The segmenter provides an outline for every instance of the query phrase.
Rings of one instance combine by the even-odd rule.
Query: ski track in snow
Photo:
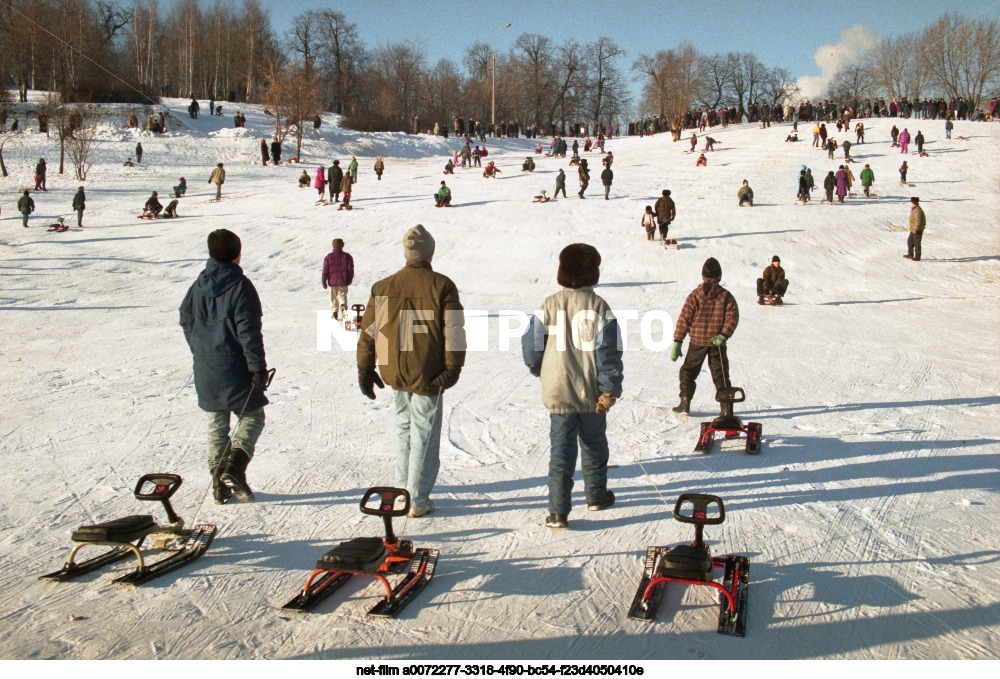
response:
[[[0,351],[2,355],[0,453],[9,491],[0,495],[0,658],[453,658],[987,658],[1000,656],[1000,548],[994,531],[1000,425],[998,353],[1000,126],[959,122],[962,139],[944,140],[942,121],[904,121],[926,132],[929,158],[909,157],[911,187],[898,186],[899,155],[888,143],[889,120],[866,120],[869,143],[855,146],[855,174],[870,162],[882,199],[793,205],[799,165],[810,165],[819,184],[834,163],[806,143],[784,144],[785,127],[732,126],[712,133],[720,140],[705,169],[667,135],[608,142],[615,155],[613,199],[605,203],[596,173],[584,202],[575,198],[575,173],[568,167],[569,199],[536,206],[529,201],[568,163],[541,156],[535,174],[518,171],[533,140],[486,141],[503,174],[489,182],[474,168],[448,177],[456,207],[435,211],[431,199],[455,139],[348,132],[331,123],[305,135],[302,166],[260,167],[258,143],[270,128],[260,106],[243,106],[248,128],[231,129],[231,116],[187,119],[184,100],[167,100],[173,114],[163,137],[120,128],[121,117],[103,124],[88,185],[85,228],[52,235],[43,226],[66,214],[78,181],[58,173],[56,141],[37,134],[19,136],[4,148],[11,177],[0,180]],[[441,465],[432,517],[395,521],[398,533],[441,552],[437,576],[395,621],[364,617],[381,589],[359,575],[309,615],[282,612],[322,552],[350,537],[381,534],[381,522],[357,512],[364,488],[392,482],[395,443],[389,390],[372,403],[357,393],[353,351],[316,351],[316,313],[329,305],[317,278],[332,237],[344,237],[359,269],[349,303],[366,302],[371,284],[401,267],[401,234],[416,222],[425,224],[437,240],[435,268],[456,280],[467,310],[488,310],[491,350],[470,353],[459,384],[445,396]],[[738,415],[764,424],[762,455],[744,456],[743,441],[717,440],[709,456],[692,453],[700,422],[716,412],[706,366],[688,418],[676,418],[677,368],[664,352],[626,351],[624,397],[608,417],[614,509],[587,513],[578,471],[569,531],[547,530],[548,422],[537,381],[523,368],[517,337],[506,352],[495,348],[503,310],[533,311],[554,291],[558,252],[574,240],[595,244],[603,256],[600,292],[616,309],[662,309],[676,317],[707,256],[716,256],[742,309],[730,350],[732,380],[748,391]],[[206,232],[224,226],[244,239],[244,267],[262,296],[267,359],[277,370],[263,436],[249,475],[259,503],[214,506],[204,465],[205,418],[197,405],[176,308],[204,263]],[[64,562],[75,526],[158,509],[131,498],[135,478],[152,471],[174,471],[186,479],[173,504],[186,520],[219,524],[219,534],[205,558],[137,589],[111,585],[109,568],[57,586],[34,579]],[[716,492],[726,501],[727,521],[705,531],[714,553],[746,554],[752,561],[747,639],[716,634],[717,596],[705,588],[667,586],[652,625],[626,620],[647,545],[689,541],[693,530],[670,519],[672,502],[684,491]],[[354,154],[360,165],[352,213],[314,205],[315,189],[297,189],[297,174]],[[647,242],[638,217],[667,187],[678,204],[676,253]],[[791,282],[784,309],[756,306],[753,282],[777,252]],[[178,221],[140,222],[134,218],[152,189],[166,195],[181,175],[189,178]],[[49,192],[37,194],[31,230],[23,230],[13,205],[40,155],[49,159]],[[919,195],[929,219],[921,264],[902,259],[909,195]],[[221,160],[228,170],[221,203],[209,203],[208,170]],[[750,210],[736,207],[735,192],[747,177],[759,200]],[[138,139],[146,149],[142,166],[123,168]],[[375,154],[386,157],[386,175],[377,183],[371,170]],[[630,322],[629,344],[639,347],[639,323]]]

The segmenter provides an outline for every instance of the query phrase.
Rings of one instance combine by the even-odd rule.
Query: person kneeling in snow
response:
[[[550,413],[549,513],[544,524],[551,528],[567,528],[579,441],[586,499],[589,511],[605,510],[615,503],[615,495],[607,487],[608,442],[606,432],[608,411],[622,394],[623,368],[619,325],[607,302],[593,291],[593,286],[599,282],[601,257],[595,247],[575,242],[560,252],[557,280],[563,289],[547,298],[538,312],[532,316],[522,339],[523,359],[531,374],[541,378],[542,401]]]
[[[172,199],[168,204],[165,209],[163,213],[163,218],[174,218],[178,217],[177,211],[177,207],[179,202],[177,199]]]
[[[743,206],[747,204],[752,207],[753,205],[753,190],[748,186],[748,181],[744,178],[742,187],[738,191],[739,206]]]
[[[450,206],[452,197],[451,192],[444,181],[442,179],[441,185],[437,192],[435,193],[436,207],[446,207]]]

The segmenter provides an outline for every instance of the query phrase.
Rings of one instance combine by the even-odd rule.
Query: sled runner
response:
[[[47,229],[50,232],[62,232],[68,230],[69,226],[65,224],[65,219],[61,217],[57,221],[57,222],[49,225]]]
[[[723,413],[710,422],[702,422],[699,439],[693,451],[708,454],[714,441],[715,432],[724,432],[727,439],[737,438],[742,432],[747,438],[745,453],[750,454],[759,454],[761,449],[762,425],[757,422],[750,422],[744,425],[740,418],[733,414],[733,404],[743,402],[745,398],[744,390],[740,387],[727,387],[717,391],[716,399],[723,407]]]
[[[676,239],[671,239],[663,239],[663,246],[665,250],[678,250],[678,244]]]
[[[780,306],[783,304],[782,297],[778,295],[774,294],[765,294],[760,298],[758,304],[763,305]]]
[[[359,537],[343,542],[323,555],[297,595],[283,606],[284,610],[309,611],[346,583],[354,575],[367,575],[376,578],[384,587],[385,595],[367,614],[378,617],[394,617],[424,589],[434,575],[439,551],[425,548],[414,549],[411,541],[398,539],[393,532],[392,518],[406,515],[410,508],[410,496],[406,488],[374,487],[365,492],[360,504],[361,513],[383,517],[386,537]],[[388,575],[404,575],[394,587],[390,583]]]
[[[703,542],[703,526],[721,524],[726,517],[722,498],[705,494],[686,493],[679,496],[672,513],[679,522],[695,524],[695,538],[693,543],[683,543],[673,547],[661,546],[648,546],[644,566],[644,571],[628,614],[628,618],[650,622],[654,620],[664,584],[670,582],[715,588],[719,593],[718,633],[743,637],[746,629],[749,577],[749,558],[735,555],[712,557],[710,547]],[[724,569],[722,584],[716,582],[715,569]],[[709,508],[717,505],[717,515],[710,515]],[[691,505],[690,514],[682,511],[686,503]]]
[[[137,585],[144,583],[197,559],[207,551],[217,531],[216,525],[200,524],[188,529],[184,529],[184,520],[175,513],[169,500],[183,482],[179,474],[145,474],[138,481],[134,491],[136,499],[146,501],[158,501],[162,503],[168,519],[165,525],[156,524],[151,515],[134,515],[97,524],[81,526],[70,537],[76,543],[62,569],[38,578],[59,581],[65,581],[133,555],[138,559],[138,567],[126,575],[116,578],[113,582]],[[84,546],[112,546],[110,551],[84,561],[74,561],[77,554]],[[147,562],[149,549],[161,549],[169,555],[155,562]]]

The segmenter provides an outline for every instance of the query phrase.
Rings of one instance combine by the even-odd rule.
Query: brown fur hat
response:
[[[601,257],[597,249],[590,245],[582,243],[575,243],[564,247],[559,256],[559,268],[557,276],[557,281],[562,287],[574,289],[593,286],[599,282]]]

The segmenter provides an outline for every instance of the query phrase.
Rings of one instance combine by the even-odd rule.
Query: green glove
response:
[[[720,334],[712,338],[712,342],[713,346],[720,346],[725,344],[727,340],[727,336]]]
[[[681,341],[674,341],[671,350],[670,357],[672,362],[676,362],[679,357],[683,355],[681,351],[682,343]]]

